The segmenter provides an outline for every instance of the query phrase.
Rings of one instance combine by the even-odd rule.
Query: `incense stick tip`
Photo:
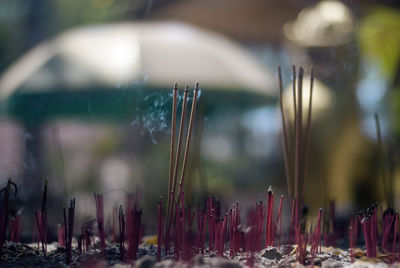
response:
[[[270,185],[267,191],[269,193],[267,194],[273,193],[273,190],[271,185]]]

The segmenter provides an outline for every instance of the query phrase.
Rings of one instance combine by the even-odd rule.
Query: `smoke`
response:
[[[171,99],[168,94],[158,93],[151,93],[143,98],[143,105],[140,105],[140,107],[136,107],[136,117],[131,121],[131,126],[141,126],[141,135],[149,135],[153,144],[157,144],[154,134],[158,132],[163,132],[169,130],[167,119],[168,115],[170,115]]]
[[[151,93],[142,97],[143,103],[136,107],[136,114],[135,118],[131,122],[131,126],[137,126],[141,127],[140,133],[144,136],[148,134],[153,144],[158,144],[154,134],[161,132],[166,132],[170,133],[171,129],[170,125],[172,108],[173,92],[167,93]],[[181,109],[183,96],[183,92],[179,92],[177,99],[178,103],[177,112],[177,117],[179,120]],[[191,93],[188,98],[188,111],[189,113],[193,98],[193,94]],[[198,101],[201,95],[201,89],[198,92]]]

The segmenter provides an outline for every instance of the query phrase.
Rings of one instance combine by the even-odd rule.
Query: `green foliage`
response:
[[[383,73],[388,79],[392,80],[393,78],[400,59],[400,10],[383,7],[380,7],[373,10],[361,21],[358,36],[359,43],[363,54],[379,63],[382,69]]]
[[[399,118],[400,114],[400,95],[398,85],[393,84],[399,71],[400,65],[400,10],[383,7],[378,7],[370,12],[361,22],[358,34],[358,38],[362,52],[365,56],[375,61],[379,64],[383,74],[392,86],[397,86],[396,90],[392,90],[389,97],[391,109],[392,110],[394,131],[396,136],[400,138],[400,122]]]

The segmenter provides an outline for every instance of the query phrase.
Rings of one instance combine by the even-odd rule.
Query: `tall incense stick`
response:
[[[294,64],[292,67],[292,85],[293,103],[293,107],[294,115],[293,113],[294,121],[294,126],[298,125],[297,124],[297,106],[296,101],[297,103],[296,90],[296,67]],[[292,139],[295,140],[295,138]],[[294,149],[295,151],[295,148]]]
[[[301,167],[302,147],[302,110],[302,88],[303,72],[303,68],[300,66],[298,75],[297,98],[297,121],[295,127],[295,146],[296,150],[295,155],[295,196],[300,204],[302,201],[300,196],[301,188],[300,190],[301,172]]]
[[[306,138],[305,144],[304,161],[304,168],[301,185],[305,186],[304,185],[305,181],[304,181],[307,174],[307,167],[309,151],[310,136],[311,131],[312,111],[312,102],[313,90],[314,76],[314,72],[313,67],[311,67],[310,72],[311,73],[310,78],[310,91],[309,102],[307,119],[306,130],[306,134],[305,132]]]
[[[170,206],[171,199],[170,198],[170,194],[172,190],[174,166],[175,148],[175,141],[176,123],[176,119],[177,101],[178,87],[177,83],[174,84],[173,93],[172,116],[171,137],[170,157],[169,176],[168,200],[167,208],[171,207]],[[168,208],[167,211],[167,218],[169,218],[169,210]]]

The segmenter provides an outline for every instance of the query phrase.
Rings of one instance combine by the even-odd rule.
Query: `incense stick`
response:
[[[314,72],[313,67],[311,67],[310,72],[311,73],[310,80],[310,91],[309,102],[307,120],[305,135],[306,135],[304,158],[303,169],[304,167],[303,174],[301,183],[304,187],[305,179],[305,178],[307,174],[307,167],[309,151],[310,135],[311,131],[312,111],[312,102],[313,90],[314,76]]]
[[[297,103],[296,92],[296,69],[295,65],[292,66],[293,78],[292,85],[293,99],[294,115],[294,120],[296,126],[297,118],[297,106],[296,101]]]
[[[291,169],[293,173],[292,178],[293,183],[295,183],[295,158],[297,153],[296,140],[297,116],[297,104],[296,83],[296,66],[292,64],[292,85],[293,105],[293,114],[294,122],[293,126],[292,131],[293,132],[291,136],[292,142],[291,148],[293,156],[290,158],[292,162],[292,167]],[[295,194],[293,191],[293,196],[295,196]]]
[[[170,198],[170,194],[172,190],[173,179],[174,173],[174,165],[175,147],[176,117],[177,103],[178,87],[177,83],[174,84],[173,93],[172,116],[171,137],[170,157],[169,176],[168,200],[167,209],[168,207],[169,209],[171,200]],[[169,218],[169,214],[170,212],[168,208],[167,213],[167,218]]]
[[[302,155],[302,148],[301,144],[302,140],[302,86],[303,72],[303,68],[300,66],[298,75],[297,98],[297,108],[296,113],[297,119],[295,127],[295,195],[300,205],[301,202],[300,191],[301,164],[300,160]]]

